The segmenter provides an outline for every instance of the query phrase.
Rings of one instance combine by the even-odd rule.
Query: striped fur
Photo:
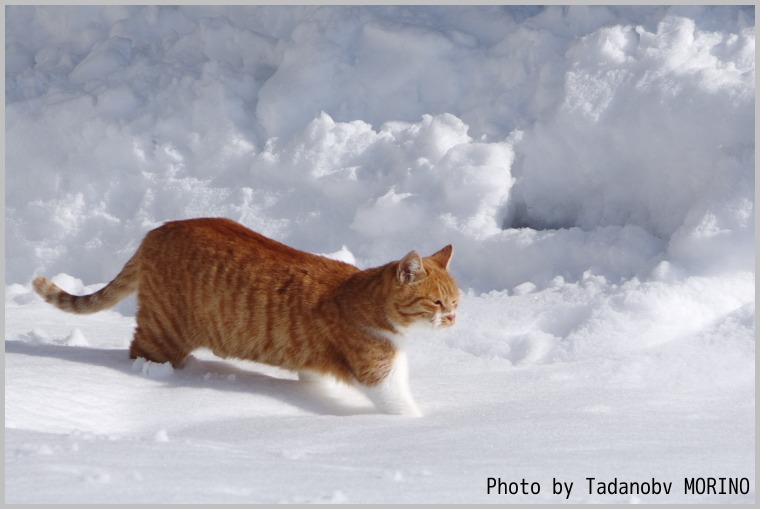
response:
[[[34,289],[48,302],[67,312],[92,313],[112,306],[135,290],[138,298],[137,324],[129,355],[180,367],[192,351],[204,346],[219,356],[253,360],[300,372],[325,374],[361,386],[380,409],[395,413],[418,413],[410,395],[404,394],[405,380],[390,382],[389,375],[405,377],[405,357],[401,353],[403,333],[419,323],[434,328],[454,325],[460,290],[447,270],[453,249],[449,246],[426,258],[413,251],[398,261],[363,271],[351,265],[293,249],[226,219],[207,218],[170,222],[148,233],[134,256],[113,281],[93,295],[71,296],[44,277],[34,279]]]
[[[136,290],[138,286],[137,257],[130,259],[117,277],[102,289],[92,294],[84,296],[74,296],[64,291],[44,276],[35,278],[32,283],[35,291],[49,303],[64,311],[80,314],[91,314],[112,307]]]

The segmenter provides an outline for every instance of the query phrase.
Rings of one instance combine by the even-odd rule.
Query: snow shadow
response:
[[[271,398],[314,414],[338,416],[373,414],[378,412],[368,403],[364,406],[354,406],[332,394],[346,387],[326,387],[322,384],[282,378],[259,372],[240,368],[222,360],[204,360],[191,355],[182,369],[172,369],[144,370],[145,361],[130,359],[126,350],[46,344],[33,345],[22,341],[5,341],[5,353],[50,358],[118,371],[128,376],[151,380],[167,388],[202,388],[225,392],[234,392]],[[164,366],[147,362],[153,366]]]

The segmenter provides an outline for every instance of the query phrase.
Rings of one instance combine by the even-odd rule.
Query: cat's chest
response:
[[[402,329],[401,331],[398,327],[394,328],[399,332],[394,332],[390,330],[382,328],[373,327],[369,329],[370,334],[379,340],[390,342],[395,350],[404,350],[406,345],[406,335]]]

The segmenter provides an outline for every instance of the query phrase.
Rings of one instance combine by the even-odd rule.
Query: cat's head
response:
[[[460,291],[455,281],[448,270],[453,250],[450,244],[429,257],[423,257],[413,250],[395,264],[391,309],[388,316],[396,325],[406,328],[418,325],[427,325],[435,329],[449,327],[456,322],[456,312],[460,299]]]

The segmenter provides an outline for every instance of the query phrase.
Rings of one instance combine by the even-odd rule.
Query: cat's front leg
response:
[[[397,351],[393,361],[393,365],[387,376],[375,385],[370,386],[357,382],[356,386],[373,402],[378,409],[386,413],[414,416],[421,416],[422,414],[413,399],[409,388],[408,377],[408,365],[406,355],[403,351]]]

